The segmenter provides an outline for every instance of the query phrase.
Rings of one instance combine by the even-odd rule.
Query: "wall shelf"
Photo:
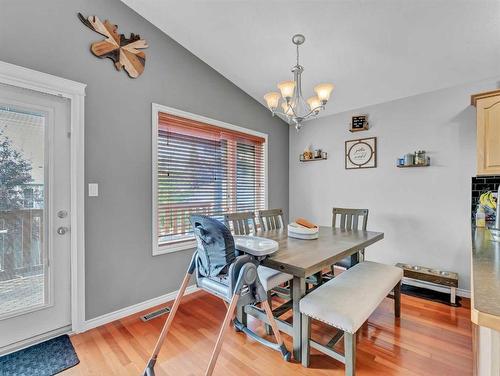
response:
[[[323,158],[324,157],[318,157],[320,158],[304,159],[299,159],[300,162],[307,162],[316,161],[323,160],[327,160],[327,157]]]
[[[398,168],[407,168],[424,167],[430,167],[430,164],[425,164],[427,165],[397,165]]]

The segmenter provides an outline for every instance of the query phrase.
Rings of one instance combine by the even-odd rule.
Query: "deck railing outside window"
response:
[[[157,139],[157,211],[158,247],[193,239],[191,227],[189,220],[191,214],[203,214],[222,219],[225,213],[240,211],[256,211],[265,207],[265,193],[264,138],[230,130],[160,112]]]

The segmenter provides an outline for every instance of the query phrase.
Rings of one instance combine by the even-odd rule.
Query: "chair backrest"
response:
[[[218,275],[226,269],[231,264],[236,260],[236,251],[233,237],[228,228],[218,220],[204,215],[191,215],[190,220],[198,246],[197,244],[198,259],[197,263],[198,271],[201,275],[208,277],[213,277]]]
[[[333,208],[332,213],[332,227],[338,227],[345,230],[359,230],[357,229],[365,230],[367,229],[368,209],[359,209],[337,208]],[[339,216],[340,218],[340,222],[336,221]],[[361,224],[361,228],[359,227]]]
[[[242,212],[230,213],[224,215],[224,222],[227,227],[236,235],[248,235],[251,233],[256,231],[255,213],[250,211],[246,212]],[[248,223],[251,223],[253,227],[251,229]]]
[[[284,226],[283,219],[283,209],[270,209],[268,210],[260,210],[258,213],[259,222],[262,230],[273,230],[282,228]]]

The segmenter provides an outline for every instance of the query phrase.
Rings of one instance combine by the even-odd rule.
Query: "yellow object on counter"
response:
[[[475,217],[476,227],[486,227],[486,215],[484,210],[482,206],[480,205],[477,210]]]
[[[497,203],[493,195],[493,192],[489,191],[482,194],[481,194],[479,202],[482,206],[491,208],[491,209],[495,210],[497,205]]]

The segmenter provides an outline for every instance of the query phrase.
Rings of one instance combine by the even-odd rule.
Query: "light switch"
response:
[[[89,183],[88,186],[88,196],[91,197],[97,197],[98,195],[98,184],[96,183]]]

